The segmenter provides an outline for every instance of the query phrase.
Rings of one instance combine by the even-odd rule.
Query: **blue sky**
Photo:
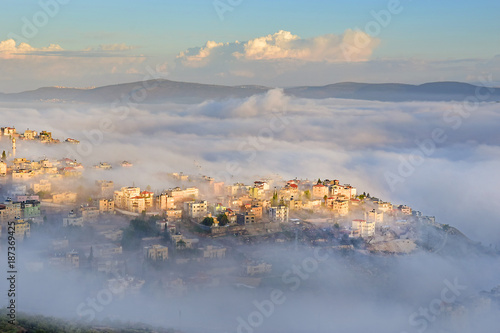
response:
[[[348,29],[365,31],[366,24],[375,20],[371,13],[387,9],[390,1],[348,1],[250,0],[232,1],[240,4],[225,12],[222,21],[214,7],[214,0],[171,1],[75,1],[59,0],[68,4],[62,4],[54,17],[50,17],[46,25],[39,27],[36,35],[25,40],[32,48],[39,49],[55,44],[65,51],[78,51],[97,48],[101,45],[121,44],[131,48],[120,53],[120,57],[143,57],[143,64],[157,65],[161,63],[168,64],[169,70],[176,79],[193,79],[199,74],[201,81],[210,81],[209,69],[213,62],[197,73],[181,71],[179,63],[175,64],[177,55],[186,49],[203,47],[207,41],[230,43],[237,41],[244,42],[284,30],[305,40],[329,34],[341,36]],[[379,41],[361,61],[417,61],[432,62],[453,61],[465,59],[479,59],[486,62],[500,53],[500,21],[497,16],[500,11],[500,2],[491,0],[476,1],[460,1],[400,0],[401,13],[392,16],[388,26],[381,26],[375,38]],[[15,35],[22,37],[23,18],[34,23],[34,16],[42,10],[41,3],[53,3],[57,0],[27,1],[5,0],[0,5],[0,41],[4,41]],[[331,74],[339,73],[339,79],[360,78],[360,70],[351,72],[337,66]],[[272,79],[256,74],[250,81],[263,84],[281,84],[278,75]],[[214,83],[238,83],[242,80],[232,79],[226,74],[222,81],[220,65]],[[448,78],[465,81],[473,75],[470,69],[458,69],[462,75]],[[117,81],[126,81],[124,67],[115,71]],[[434,66],[426,66],[431,81],[437,79]],[[59,78],[64,83],[76,80],[66,73]],[[376,72],[366,77],[366,81],[377,81]],[[135,68],[127,71],[145,73],[144,69]],[[449,69],[443,69],[442,76],[447,80]],[[316,72],[306,72],[297,75],[306,77]],[[98,85],[104,79],[95,77]],[[231,3],[230,0],[220,0],[220,3]],[[0,91],[5,91],[4,85],[0,83]],[[90,76],[83,81],[91,84]],[[315,58],[314,62],[315,68],[320,59]],[[426,81],[425,76],[414,81]],[[401,77],[398,81],[412,81]],[[70,53],[59,53],[67,57]],[[15,38],[17,43],[21,42],[20,38]],[[34,77],[28,86],[38,78]],[[23,61],[30,62],[29,56]],[[242,70],[235,67],[233,72]],[[246,65],[245,70],[253,69]]]

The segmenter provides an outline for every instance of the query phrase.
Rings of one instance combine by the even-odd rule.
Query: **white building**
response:
[[[207,201],[190,201],[184,203],[184,209],[189,217],[194,218],[199,218],[204,217],[207,215],[208,209],[208,205]]]
[[[351,233],[350,237],[364,237],[362,238],[374,236],[375,232],[375,222],[363,220],[364,219],[354,219],[356,220],[352,220],[352,224]]]
[[[269,218],[273,221],[284,222],[288,222],[289,220],[289,208],[286,206],[279,205],[281,206],[274,207],[270,207],[269,210]]]

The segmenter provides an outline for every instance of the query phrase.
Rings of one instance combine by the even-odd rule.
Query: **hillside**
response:
[[[7,94],[0,93],[0,101],[9,102],[33,102],[44,101],[55,102],[108,104],[118,101],[122,102],[154,104],[170,102],[183,103],[197,103],[207,100],[219,100],[233,98],[243,98],[258,94],[265,93],[272,88],[267,87],[247,85],[239,86],[229,86],[182,82],[159,79],[139,82],[111,85],[89,89],[46,87],[24,92]],[[482,88],[468,83],[452,82],[435,82],[416,85],[393,83],[384,83],[380,84],[346,82],[320,86],[307,86],[288,88],[284,90],[287,95],[311,99],[336,98],[400,102],[405,101],[462,101],[468,98],[488,94],[485,102],[495,102],[500,101],[500,88]]]

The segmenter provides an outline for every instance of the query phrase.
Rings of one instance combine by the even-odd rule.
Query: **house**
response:
[[[99,208],[97,207],[89,206],[85,206],[80,208],[81,215],[83,219],[84,222],[88,223],[92,223],[96,222],[99,216],[100,212]]]
[[[35,176],[35,172],[32,170],[24,169],[21,169],[17,170],[13,170],[12,173],[12,180],[15,181],[23,181],[28,180],[34,177]]]
[[[19,218],[23,215],[22,214],[21,204],[19,203],[5,202],[4,204],[0,204],[0,223],[4,225],[8,222],[15,219],[15,218]]]
[[[104,213],[113,213],[114,211],[114,201],[110,199],[100,199],[99,202],[99,212]]]
[[[77,193],[75,192],[62,192],[64,193],[60,193],[54,194],[52,196],[52,202],[56,204],[62,204],[75,203],[77,199]]]
[[[37,132],[32,130],[27,129],[24,133],[23,136],[24,139],[27,140],[34,140],[37,136]]]
[[[283,222],[288,222],[289,220],[289,209],[287,206],[279,205],[281,206],[274,207],[270,207],[268,213],[269,211],[269,217],[272,221]]]
[[[38,183],[35,183],[31,184],[31,188],[32,188],[34,193],[44,192],[49,193],[50,193],[52,189],[52,185],[50,181],[45,179],[41,179]]]
[[[124,209],[132,212],[141,213],[148,210],[153,207],[154,203],[154,193],[149,191],[140,191],[140,188],[136,187],[124,187],[120,190],[114,192],[114,204],[116,208]]]
[[[346,200],[338,199],[333,202],[332,209],[333,211],[341,216],[344,216],[348,214],[349,210],[349,200]]]
[[[382,212],[378,212],[374,209],[372,210],[364,213],[364,218],[366,221],[373,222],[377,224],[382,223],[384,220],[384,213]]]
[[[6,176],[7,172],[7,164],[5,162],[1,161],[0,162],[0,177],[2,177]]]
[[[93,251],[93,255],[96,257],[110,257],[115,255],[122,254],[122,246],[111,243],[105,243],[103,244],[99,244],[92,247]]]
[[[259,263],[255,263],[251,262],[253,263],[248,263],[245,268],[245,270],[246,274],[251,276],[254,275],[262,274],[271,272],[272,268],[272,265],[264,262]]]
[[[164,261],[168,259],[168,247],[163,246],[158,244],[155,245],[147,246],[145,246],[143,251],[145,258],[148,259],[155,261]]]
[[[322,199],[326,196],[328,196],[328,187],[320,183],[314,185],[312,191],[312,198],[315,199]]]
[[[241,225],[252,224],[256,222],[256,218],[255,214],[247,212],[246,212],[242,214],[237,214],[237,223]]]
[[[69,226],[83,226],[84,220],[82,216],[78,216],[72,209],[67,216],[68,217],[63,218],[63,225],[64,227]]]
[[[5,136],[9,136],[17,134],[16,131],[15,127],[2,127],[0,133],[1,134]]]
[[[405,205],[401,205],[397,207],[399,208],[398,209],[402,214],[407,215],[412,215],[412,209],[409,207]]]
[[[182,201],[183,200],[188,199],[192,200],[198,198],[199,192],[198,188],[193,187],[191,188],[187,188],[184,190],[178,187],[174,188],[167,191],[168,196],[169,196],[173,197],[176,202]]]
[[[202,201],[193,201],[185,202],[184,205],[184,210],[189,218],[199,218],[204,217],[207,215],[208,211],[208,205],[206,200]]]
[[[224,247],[217,247],[210,245],[208,245],[204,248],[200,248],[202,255],[203,258],[215,258],[217,259],[224,258],[226,253],[226,248]]]
[[[176,209],[175,202],[175,198],[170,196],[165,192],[164,192],[157,196],[156,199],[156,207],[162,210]]]
[[[113,197],[114,189],[114,182],[112,181],[103,180],[99,180],[95,182],[99,189],[99,193],[100,197],[105,198],[111,198]]]
[[[375,222],[363,220],[364,219],[354,219],[356,220],[352,220],[352,224],[350,238],[364,237],[362,238],[374,236],[375,232]]]
[[[30,225],[28,221],[23,219],[16,219],[14,220],[15,224],[15,236],[16,240],[23,240],[25,236],[26,237],[30,238]]]

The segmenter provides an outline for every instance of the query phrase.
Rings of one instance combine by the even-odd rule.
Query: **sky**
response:
[[[496,16],[500,9],[499,1],[410,1],[314,1],[282,0],[272,1],[252,0],[151,1],[140,3],[130,1],[82,2],[65,0],[17,1],[7,0],[0,3],[0,92],[16,92],[46,86],[86,87],[141,80],[152,71],[166,79],[231,85],[256,84],[277,87],[297,85],[319,85],[344,81],[421,83],[444,80],[479,82],[478,76],[492,75],[494,83],[500,81],[500,36],[496,33],[500,28],[500,22]]]

